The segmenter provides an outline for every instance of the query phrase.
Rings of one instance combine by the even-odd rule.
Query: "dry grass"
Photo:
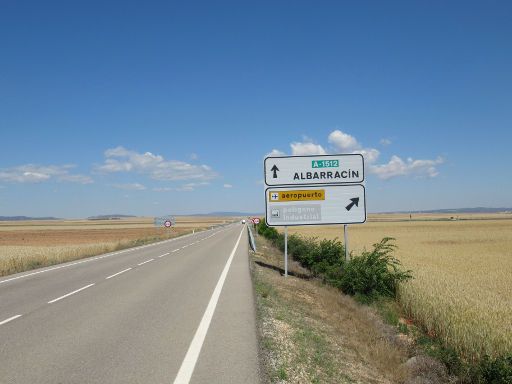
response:
[[[330,383],[395,384],[403,382],[407,375],[407,369],[403,363],[407,360],[407,348],[393,344],[395,335],[388,326],[383,324],[373,310],[358,304],[351,298],[341,294],[338,290],[314,280],[306,280],[290,276],[286,279],[274,270],[256,265],[254,273],[256,290],[258,298],[263,345],[268,351],[267,363],[272,381],[282,383]],[[269,246],[267,242],[259,237],[259,252],[255,255],[255,259],[274,266],[281,266],[282,254]],[[297,273],[306,272],[294,262],[290,262],[290,271]]]
[[[198,230],[203,230],[227,222],[230,218],[200,217],[178,217],[176,226],[171,229],[154,228],[152,218],[143,218],[116,220],[94,221],[83,220],[73,221],[50,221],[0,222],[0,276],[24,271],[36,268],[79,259],[134,246],[175,237]]]
[[[370,222],[364,225],[349,226],[349,245],[356,253],[387,236],[396,237],[399,248],[396,254],[406,268],[413,270],[415,279],[403,286],[400,292],[400,300],[411,316],[422,324],[431,335],[436,335],[468,359],[480,359],[485,353],[494,356],[512,352],[512,220],[470,220],[466,221],[424,221]],[[321,227],[290,227],[290,233],[329,238],[343,238],[341,226]]]

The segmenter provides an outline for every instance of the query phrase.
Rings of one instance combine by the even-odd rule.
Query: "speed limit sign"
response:
[[[253,218],[253,220],[252,220],[254,224],[259,224],[260,220],[259,218]]]
[[[170,228],[172,224],[170,220],[166,220],[164,223],[164,225],[166,228]]]

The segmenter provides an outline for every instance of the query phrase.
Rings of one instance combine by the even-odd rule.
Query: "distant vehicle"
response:
[[[246,220],[244,218],[242,221],[242,224],[245,224],[246,222]]]

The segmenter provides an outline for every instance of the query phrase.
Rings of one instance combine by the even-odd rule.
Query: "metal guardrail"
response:
[[[255,252],[256,252],[256,246],[253,234],[251,229],[251,225],[247,225],[249,237],[249,241],[251,249]]]

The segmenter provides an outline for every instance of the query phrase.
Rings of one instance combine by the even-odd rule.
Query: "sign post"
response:
[[[264,159],[265,193],[265,220],[268,226],[283,226],[285,239],[285,276],[288,275],[287,245],[288,235],[288,226],[311,225],[325,225],[344,224],[344,234],[345,260],[349,261],[350,255],[348,248],[348,224],[360,224],[365,222],[367,218],[366,207],[366,192],[364,184],[364,157],[360,154],[340,154],[336,155],[269,157]]]
[[[344,239],[345,257],[345,261],[348,261],[350,256],[349,257],[348,244],[348,225],[346,224],[344,224]]]
[[[285,233],[285,247],[284,264],[285,268],[284,269],[285,271],[284,276],[287,277],[288,275],[288,245],[287,247],[288,239],[288,228],[286,225],[284,229]]]

